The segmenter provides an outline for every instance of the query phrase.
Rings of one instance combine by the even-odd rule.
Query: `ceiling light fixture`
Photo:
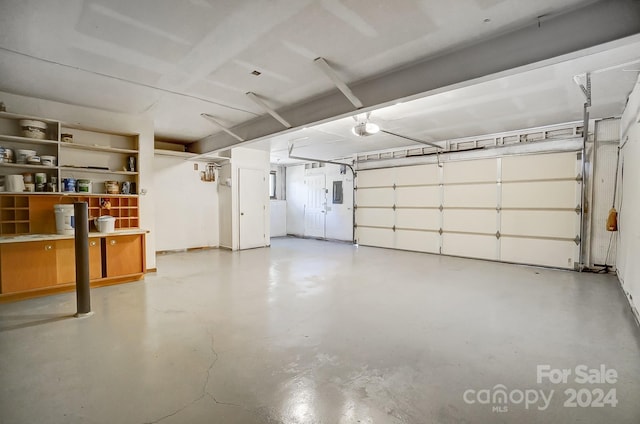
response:
[[[363,137],[372,135],[380,132],[380,128],[377,124],[365,121],[356,123],[352,129],[352,133],[357,136]]]

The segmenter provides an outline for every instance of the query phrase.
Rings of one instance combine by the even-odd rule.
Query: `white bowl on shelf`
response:
[[[37,139],[45,139],[48,126],[47,123],[41,121],[28,119],[24,119],[19,121],[20,126],[24,137]]]
[[[26,164],[31,157],[36,156],[36,151],[34,150],[22,149],[17,149],[16,152],[16,163],[19,164]]]

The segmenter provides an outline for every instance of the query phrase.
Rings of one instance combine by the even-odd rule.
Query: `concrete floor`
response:
[[[299,239],[273,239],[271,248],[232,253],[221,249],[159,256],[157,274],[148,275],[145,282],[95,289],[92,293],[94,316],[82,319],[70,318],[75,311],[75,294],[65,294],[0,306],[0,423],[423,423],[640,423],[640,333],[614,277],[575,273]],[[581,391],[583,404],[598,389],[615,389],[617,406],[565,408],[566,389]],[[594,369],[602,364],[618,373],[615,383],[579,384],[573,371],[581,364]],[[573,369],[566,384],[536,383],[537,365]],[[502,388],[508,396],[507,403],[486,403],[483,399]],[[554,391],[547,409],[542,400],[532,402],[541,389],[545,396]],[[520,403],[521,395],[529,396],[530,406]]]

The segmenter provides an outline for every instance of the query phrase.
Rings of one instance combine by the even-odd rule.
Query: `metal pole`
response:
[[[589,132],[589,111],[588,109],[590,101],[584,104],[583,115],[583,141],[581,153],[581,174],[582,179],[581,184],[581,199],[580,222],[580,234],[579,257],[579,271],[582,272],[586,267],[585,258],[586,240],[586,214],[587,210],[585,205],[586,199],[586,184],[587,180],[586,175],[586,162],[587,160],[586,155],[587,151],[586,146],[588,142]]]
[[[91,310],[90,289],[89,256],[89,242],[88,235],[89,231],[88,214],[88,204],[85,202],[74,202],[75,252],[76,289],[77,305],[77,310],[76,317],[84,317],[92,314]]]

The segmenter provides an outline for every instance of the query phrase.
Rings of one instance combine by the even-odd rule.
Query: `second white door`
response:
[[[268,192],[265,172],[260,170],[248,169],[239,169],[239,185],[238,189],[239,195],[239,249],[246,249],[267,246],[266,237],[265,221],[266,211],[266,202],[265,197]]]
[[[326,196],[325,175],[311,175],[305,177],[305,184],[307,188],[307,201],[305,207],[305,237],[325,238],[326,214]]]

